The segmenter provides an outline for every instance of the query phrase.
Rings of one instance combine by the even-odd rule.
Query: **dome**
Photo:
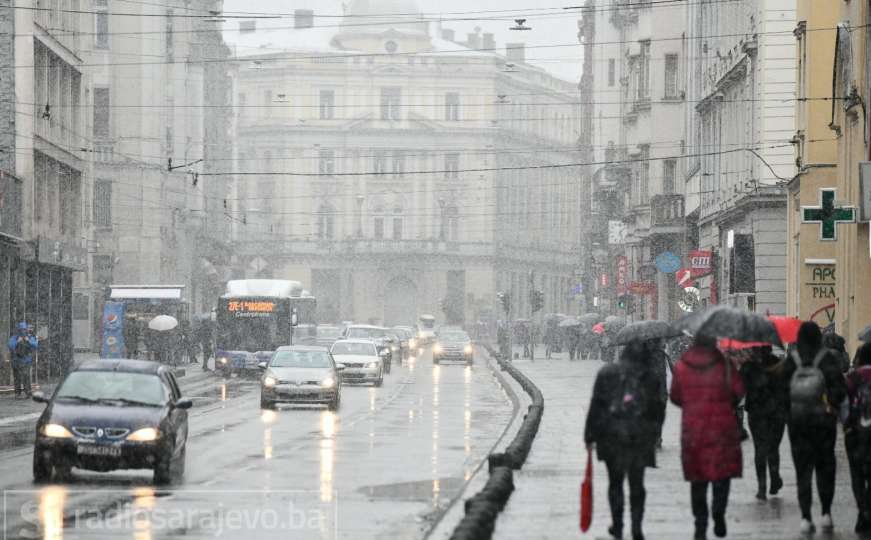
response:
[[[347,29],[356,33],[380,33],[390,29],[421,34],[428,34],[428,24],[421,20],[421,10],[415,0],[352,0],[344,12],[343,26]]]

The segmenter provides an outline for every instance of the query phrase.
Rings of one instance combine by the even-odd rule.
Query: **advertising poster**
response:
[[[101,358],[122,358],[124,355],[125,347],[123,333],[123,326],[126,304],[119,302],[106,302],[104,308],[102,323],[102,335]]]

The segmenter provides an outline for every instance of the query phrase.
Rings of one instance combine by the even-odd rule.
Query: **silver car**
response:
[[[338,366],[326,348],[313,346],[285,346],[277,349],[268,362],[262,362],[257,366],[263,371],[261,379],[261,407],[266,409],[274,407],[277,402],[294,403],[324,404],[331,410],[336,410],[340,407],[341,393],[341,371],[343,366]]]
[[[344,367],[342,374],[343,381],[347,383],[370,383],[379,388],[383,383],[384,373],[384,359],[382,354],[390,354],[385,351],[380,354],[375,342],[367,340],[341,340],[334,343],[330,352],[337,363]]]

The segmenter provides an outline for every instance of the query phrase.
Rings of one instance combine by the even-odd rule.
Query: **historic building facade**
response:
[[[317,24],[316,1],[295,12],[294,29],[271,29],[264,20],[239,21],[239,29],[226,37],[234,53],[236,171],[229,212],[233,219],[237,275],[296,279],[305,283],[318,298],[321,319],[410,323],[421,313],[432,313],[440,320],[472,323],[502,317],[495,312],[497,290],[511,292],[514,317],[529,317],[529,287],[545,292],[545,311],[568,311],[579,260],[579,209],[577,87],[526,63],[522,44],[509,45],[506,54],[496,54],[491,34],[470,34],[461,43],[448,31],[417,22],[379,23],[375,14],[420,12],[414,2],[355,2],[346,7],[347,25]]]

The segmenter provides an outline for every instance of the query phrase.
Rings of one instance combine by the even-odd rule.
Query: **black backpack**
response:
[[[856,389],[855,394],[850,402],[850,419],[851,427],[866,440],[871,440],[871,382],[864,382],[859,376],[855,376],[854,380]]]
[[[24,337],[18,339],[14,348],[14,353],[16,357],[21,358],[25,358],[31,354],[32,348],[28,338]]]
[[[646,404],[645,402],[646,396],[642,389],[641,375],[637,374],[630,376],[625,370],[621,370],[619,384],[619,388],[615,392],[609,410],[612,421],[612,428],[620,441],[628,443],[635,441],[640,434]]]

